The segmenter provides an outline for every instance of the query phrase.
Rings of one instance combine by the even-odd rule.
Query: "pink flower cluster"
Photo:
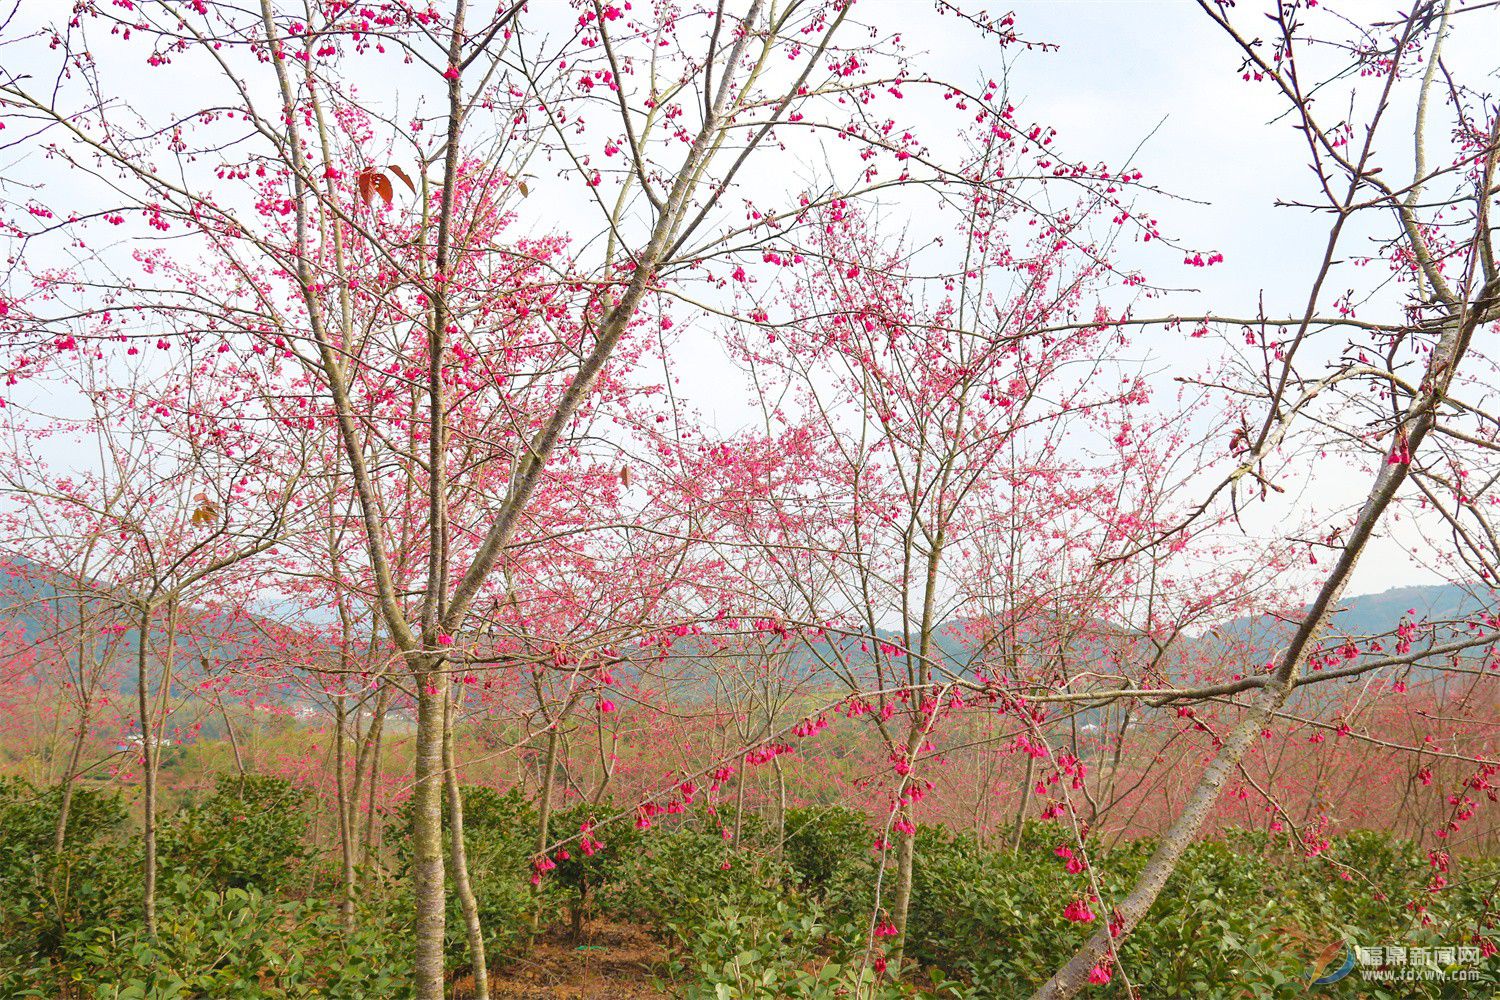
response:
[[[821,715],[816,720],[805,719],[798,723],[792,730],[793,734],[799,737],[810,737],[826,728],[828,724],[827,718]]]
[[[1088,923],[1096,920],[1096,915],[1091,909],[1087,900],[1080,898],[1072,901],[1065,907],[1063,912],[1066,919],[1073,922]]]

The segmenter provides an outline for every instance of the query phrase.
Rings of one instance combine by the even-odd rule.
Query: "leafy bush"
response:
[[[255,889],[270,893],[287,887],[309,857],[305,842],[309,821],[309,793],[284,779],[267,776],[220,776],[214,794],[200,803],[186,807],[162,826],[158,847],[165,868],[194,872],[215,889]]]
[[[847,807],[823,806],[788,809],[786,817],[783,857],[795,872],[800,887],[820,900],[833,912],[843,916],[867,915],[872,904],[876,867],[871,849],[874,833],[864,813]]]
[[[199,997],[273,998],[310,997],[349,1000],[372,996],[397,997],[408,995],[410,969],[403,944],[404,929],[365,913],[354,934],[346,934],[339,922],[336,905],[324,900],[275,900],[254,886],[219,889],[200,888],[192,878],[179,875],[166,886],[158,905],[158,936],[150,938],[139,921],[126,921],[123,927],[96,925],[78,931],[67,944],[66,978],[98,1000],[175,1000]],[[19,995],[45,996],[40,989]]]
[[[1483,905],[1454,893],[1437,899],[1425,890],[1429,867],[1422,852],[1376,835],[1357,835],[1335,844],[1332,854],[1382,887],[1339,877],[1340,866],[1276,847],[1263,836],[1237,834],[1225,839],[1192,844],[1152,908],[1121,948],[1121,960],[1133,984],[1147,996],[1292,998],[1306,996],[1311,961],[1329,942],[1451,945],[1467,937],[1462,914],[1471,922]],[[1064,904],[1089,892],[1087,875],[1067,873],[1060,860],[1034,847],[1017,852],[982,849],[973,837],[920,828],[907,951],[908,957],[940,968],[969,984],[963,994],[976,1000],[997,1000],[1031,992],[1109,917],[1095,902],[1096,921],[1072,923],[1061,914]],[[1118,898],[1132,887],[1156,844],[1143,839],[1093,857],[1106,898]],[[1324,997],[1443,997],[1443,983],[1399,983],[1392,994],[1356,975],[1319,990]],[[1426,898],[1432,925],[1426,928],[1405,903]],[[1096,995],[1125,996],[1119,977]]]
[[[1028,994],[1109,917],[1086,872],[1069,872],[1054,850],[1063,838],[1055,825],[1027,824],[1017,851],[939,827],[919,828],[903,983],[893,984],[874,969],[883,942],[866,954],[877,876],[871,829],[861,813],[834,806],[789,810],[784,835],[749,821],[742,842],[728,842],[707,810],[671,818],[644,833],[627,821],[590,829],[604,849],[588,852],[576,841],[557,853],[539,888],[530,884],[537,816],[521,792],[466,787],[466,852],[494,966],[531,940],[534,917],[580,923],[590,909],[649,929],[670,947],[663,971],[675,996],[705,998],[1000,1000]],[[344,924],[332,882],[300,878],[300,865],[326,863],[305,844],[310,797],[279,778],[230,778],[206,798],[163,818],[157,938],[145,934],[140,911],[140,836],[130,833],[119,795],[78,788],[65,849],[53,849],[59,794],[13,779],[0,781],[0,995],[135,1000],[182,997],[315,998],[404,997],[410,993],[411,891],[406,873],[366,873],[353,927]],[[1121,948],[1122,968],[1143,995],[1218,998],[1305,997],[1310,962],[1329,942],[1450,946],[1489,935],[1497,867],[1492,859],[1451,859],[1375,834],[1351,834],[1314,859],[1260,832],[1236,832],[1192,845],[1149,914]],[[1130,889],[1156,845],[1139,841],[1088,850],[1105,899]],[[1318,990],[1328,998],[1442,997],[1449,983],[1378,983],[1357,975]],[[605,804],[564,809],[552,817],[553,840],[573,835],[587,819],[616,811]],[[457,973],[467,964],[467,944],[456,898],[447,924],[449,965]],[[1500,988],[1500,967],[1490,958],[1464,993],[1487,996]],[[1070,922],[1063,906],[1089,898],[1094,920]],[[1124,997],[1123,975],[1089,995]],[[1432,892],[1434,876],[1451,863],[1444,891]],[[881,900],[888,909],[894,887],[885,872]]]
[[[361,911],[354,933],[345,933],[335,899],[297,899],[288,895],[297,862],[305,860],[306,796],[278,778],[223,781],[208,800],[181,810],[162,824],[157,937],[147,936],[141,916],[140,836],[125,834],[125,810],[117,794],[78,788],[72,804],[67,843],[61,857],[52,849],[59,797],[56,789],[40,793],[20,781],[0,781],[0,913],[0,996],[53,996],[61,992],[101,1000],[161,1000],[204,996],[328,998],[332,1000],[404,996],[409,978],[409,929],[376,906]]]
[[[607,801],[593,804],[581,803],[553,814],[550,824],[550,839],[557,841],[581,832],[587,823],[589,832],[553,854],[551,861],[556,866],[547,873],[546,885],[563,898],[567,908],[571,935],[576,942],[580,937],[585,916],[594,908],[600,896],[612,893],[619,887],[619,877],[641,846],[642,836],[632,823],[623,821],[597,826],[598,817],[612,815],[620,810],[611,803]]]
[[[752,906],[756,900],[764,900],[766,890],[778,899],[788,878],[762,855],[738,850],[715,830],[691,825],[682,825],[670,830],[657,830],[641,840],[640,848],[630,854],[617,879],[619,890],[612,900],[615,911],[639,920],[671,936],[676,928],[690,928],[701,924],[732,905]]]
[[[139,898],[126,855],[119,849],[126,814],[118,794],[76,787],[70,808],[66,841],[61,854],[55,850],[55,830],[61,803],[61,789],[38,790],[22,779],[0,779],[0,943],[0,994],[11,995],[49,973],[50,966],[61,954],[69,927],[114,917]]]
[[[815,894],[801,890],[802,874],[767,853],[728,843],[712,824],[687,823],[645,836],[618,871],[613,904],[622,915],[647,923],[673,947],[669,968],[676,994],[691,998],[803,998],[807,1000],[852,996],[862,981],[865,997],[880,998],[908,994],[889,986],[878,986],[874,967],[860,969],[864,938],[863,915],[845,921],[829,915]],[[839,869],[833,840],[802,839],[797,852],[810,869],[821,861]],[[850,846],[868,852],[867,829]]]

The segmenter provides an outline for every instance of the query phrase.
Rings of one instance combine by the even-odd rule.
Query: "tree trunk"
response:
[[[1035,758],[1028,753],[1025,777],[1022,784],[1020,802],[1018,806],[1012,834],[1012,856],[1018,855],[1024,832],[1024,825],[1032,792],[1035,770]]]
[[[225,731],[231,747],[240,783],[242,788],[247,774],[242,753],[234,727],[225,707],[221,696],[216,693],[215,698],[225,726]]]
[[[546,850],[549,842],[551,808],[555,782],[558,735],[556,727],[561,724],[561,712],[559,718],[553,721],[553,727],[548,730],[538,802],[538,815],[537,834],[534,846],[534,855],[539,858]],[[541,931],[541,909],[538,905],[533,912],[531,924],[533,935]],[[540,893],[540,889],[539,885],[533,889],[533,897]]]
[[[360,755],[359,766],[369,759],[367,799],[361,843],[360,867],[368,872],[372,862],[372,853],[375,837],[374,816],[378,781],[380,773],[380,755],[383,733],[383,724],[388,707],[391,687],[383,681]],[[360,783],[362,771],[357,770],[352,804],[357,808],[360,798]]]
[[[484,941],[477,901],[472,889],[468,871],[464,835],[463,801],[455,766],[453,747],[453,706],[450,698],[445,698],[446,707],[443,740],[443,765],[449,815],[450,853],[455,889],[459,899],[468,939],[475,986],[474,1000],[489,1000],[489,983]]]
[[[897,883],[894,903],[893,922],[897,932],[893,940],[894,944],[887,955],[888,966],[892,976],[899,976],[899,971],[904,955],[913,884],[915,849],[915,833],[900,833],[897,848]],[[903,804],[898,815],[910,823],[910,807]]]
[[[778,754],[772,758],[777,789],[776,824],[776,833],[774,857],[779,861],[783,858],[786,833],[787,790],[784,770]]]
[[[157,871],[156,838],[156,755],[153,745],[153,728],[150,707],[147,641],[151,618],[151,610],[148,604],[139,608],[137,664],[137,706],[143,756],[143,892],[142,913],[146,932],[151,938],[156,936],[156,891]]]
[[[586,877],[582,882],[577,896],[570,905],[570,940],[575,946],[583,943],[584,933],[584,923],[588,905],[589,886]]]
[[[342,695],[336,699],[335,712],[335,770],[339,836],[342,872],[342,897],[340,907],[342,922],[346,933],[352,933],[355,925],[355,903],[356,885],[352,817],[349,805],[349,789],[345,771],[347,731],[347,711]]]
[[[443,1000],[445,980],[444,938],[445,926],[445,879],[442,836],[443,744],[444,695],[436,685],[442,682],[442,674],[426,662],[414,674],[419,689],[411,825],[415,914],[415,951],[413,971],[418,1000]]]
[[[54,833],[54,848],[59,865],[65,844],[78,767],[81,759],[89,720],[89,694],[85,691],[81,705],[77,732],[72,743],[66,768],[61,780],[59,810]]]
[[[746,767],[742,765],[738,770],[735,806],[735,816],[733,830],[733,844],[736,851],[740,850],[742,837],[746,783]]]
[[[78,661],[77,690],[80,697],[77,731],[71,745],[68,761],[61,777],[59,809],[54,834],[54,850],[60,867],[62,854],[65,844],[78,768],[86,739],[89,720],[93,687],[85,668],[85,651],[88,645],[83,632],[85,618],[81,601],[78,616],[80,627],[77,657]]]

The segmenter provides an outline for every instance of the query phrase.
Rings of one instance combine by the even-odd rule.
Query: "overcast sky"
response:
[[[1023,38],[1056,43],[1057,51],[1018,53],[1009,68],[1010,93],[1028,115],[1052,124],[1072,155],[1118,164],[1139,148],[1133,160],[1149,181],[1188,201],[1153,203],[1165,235],[1225,254],[1225,264],[1211,269],[1173,267],[1172,254],[1143,254],[1144,248],[1124,248],[1155,282],[1198,288],[1170,296],[1155,314],[1253,314],[1262,295],[1268,314],[1300,313],[1326,237],[1328,220],[1301,209],[1274,207],[1277,199],[1317,200],[1302,137],[1282,115],[1286,105],[1268,86],[1243,82],[1235,71],[1241,60],[1231,42],[1190,0],[1012,0],[1017,29]],[[1444,44],[1444,58],[1456,78],[1493,92],[1500,87],[1500,11],[1493,7],[1455,17]],[[1424,548],[1421,525],[1387,524],[1389,535],[1375,544],[1361,566],[1352,591],[1368,592],[1443,579],[1407,553],[1409,547]],[[985,69],[986,51],[969,35],[937,35],[924,31],[908,36],[912,44]],[[1350,476],[1347,481],[1324,482],[1298,501],[1336,507],[1361,499],[1368,479]],[[1386,0],[1359,0],[1333,6],[1372,20],[1395,15],[1408,6]],[[1402,122],[1413,117],[1413,84],[1397,89],[1392,109]],[[1411,171],[1412,149],[1381,147],[1382,162]],[[1266,4],[1241,0],[1233,14],[1242,25],[1253,25]],[[1368,284],[1368,278],[1351,277],[1342,286],[1335,271],[1334,289]],[[1411,134],[1393,126],[1386,134],[1390,144]],[[1307,16],[1337,17],[1325,7]],[[1369,318],[1377,318],[1378,301],[1370,304]]]
[[[1142,169],[1146,181],[1181,199],[1153,198],[1147,206],[1165,234],[1197,248],[1223,252],[1224,264],[1211,269],[1184,267],[1179,254],[1158,245],[1127,244],[1120,249],[1127,264],[1140,267],[1155,284],[1185,288],[1149,308],[1153,314],[1253,314],[1263,297],[1268,314],[1300,313],[1326,232],[1326,220],[1299,209],[1273,207],[1276,199],[1316,198],[1304,148],[1271,87],[1241,82],[1232,44],[1190,0],[1012,0],[1021,37],[1058,46],[1054,51],[999,50],[972,31],[955,31],[954,19],[934,17],[928,0],[864,0],[862,17],[901,28],[906,43],[959,82],[1005,78],[1023,120],[1044,122],[1058,128],[1058,147],[1070,158]],[[727,372],[709,329],[720,321],[709,320],[697,338],[679,340],[681,391],[709,421],[726,432],[758,416],[747,394],[724,391]],[[1457,76],[1494,87],[1500,35],[1500,7],[1456,18],[1444,51]],[[1376,592],[1397,584],[1437,580],[1388,539],[1378,544],[1362,568],[1355,590]],[[173,104],[181,80],[148,71],[135,53],[121,77],[133,103]],[[1362,498],[1366,477],[1319,483],[1316,498],[1331,510]],[[544,201],[549,209],[536,223],[568,229],[570,211],[542,177],[530,207]],[[1193,351],[1210,351],[1206,343],[1152,333],[1155,345],[1175,364],[1193,364]],[[62,0],[25,0],[22,13],[42,22],[67,15]],[[1364,17],[1396,14],[1400,5],[1382,0],[1357,0],[1353,8]],[[1410,170],[1410,148],[1382,149],[1384,162]],[[1264,4],[1242,0],[1235,14],[1249,24]],[[1397,114],[1410,117],[1410,88],[1396,94]],[[1313,501],[1307,493],[1293,491],[1304,514]],[[548,19],[567,11],[560,5],[537,12]],[[1410,132],[1391,128],[1392,142]],[[1335,18],[1322,7],[1309,16]]]

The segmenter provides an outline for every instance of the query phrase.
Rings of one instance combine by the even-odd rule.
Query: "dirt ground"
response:
[[[653,974],[666,957],[664,949],[639,927],[599,922],[587,925],[582,949],[566,939],[566,935],[542,937],[525,957],[490,975],[491,1000],[670,1000],[671,995],[653,985]],[[454,1000],[473,998],[472,975],[455,982]]]

